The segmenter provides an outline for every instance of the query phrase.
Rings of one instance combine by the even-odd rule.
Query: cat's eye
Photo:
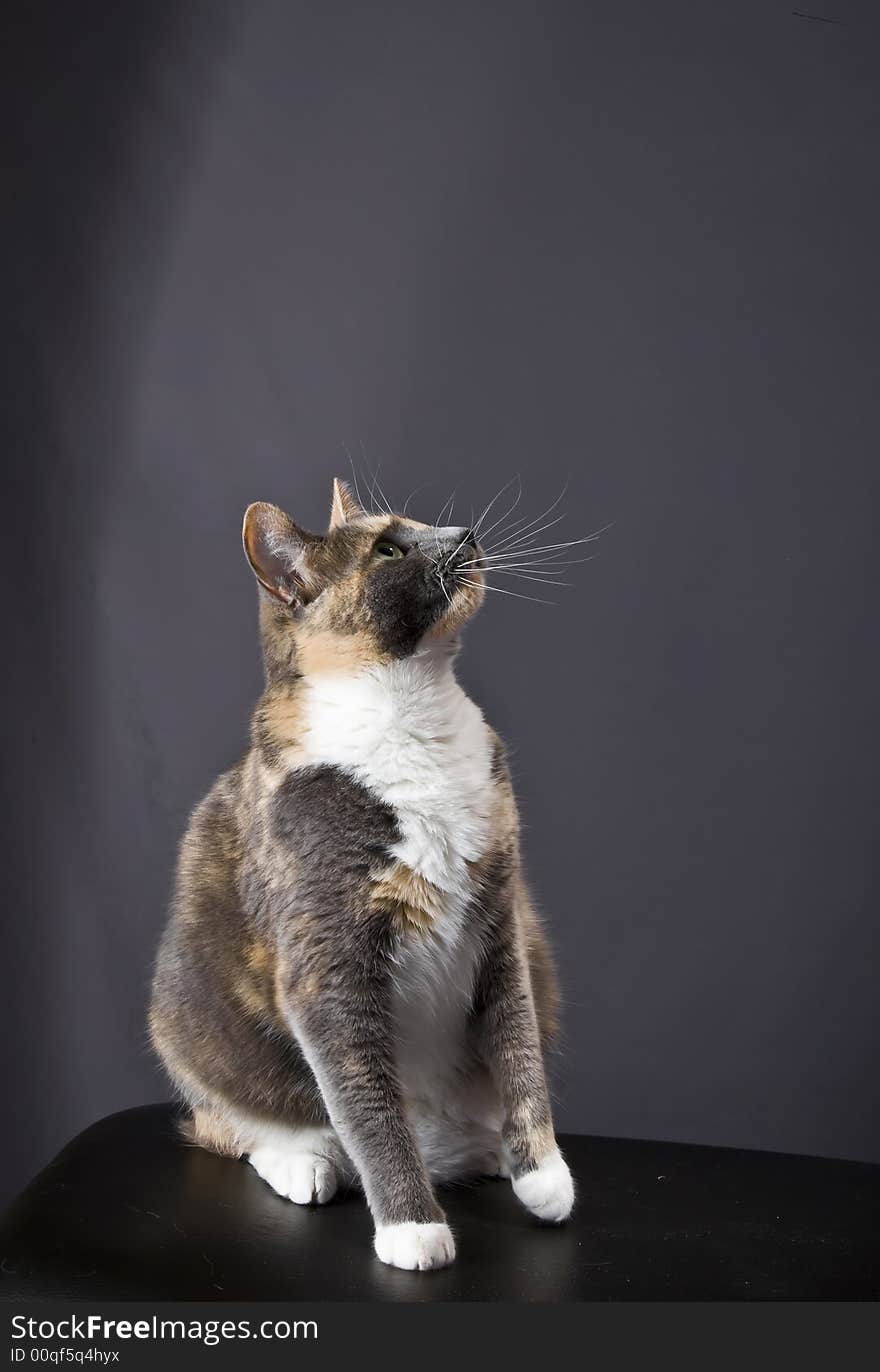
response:
[[[403,550],[396,544],[388,540],[379,540],[376,544],[374,550],[375,554],[384,558],[391,559],[402,558],[404,554]]]

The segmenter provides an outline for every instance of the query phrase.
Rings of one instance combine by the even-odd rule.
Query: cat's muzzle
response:
[[[437,568],[442,575],[449,576],[461,570],[478,570],[481,562],[480,549],[471,530],[459,530],[455,539],[450,539],[451,546],[442,549],[437,560]]]

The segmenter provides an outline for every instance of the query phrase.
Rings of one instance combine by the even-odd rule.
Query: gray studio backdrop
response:
[[[253,583],[239,549],[240,514],[251,499],[272,499],[315,528],[327,518],[331,476],[366,460],[398,503],[419,485],[412,512],[431,520],[454,485],[463,511],[519,472],[535,514],[569,481],[564,530],[572,537],[613,521],[596,560],[577,568],[551,608],[496,595],[468,634],[462,677],[511,745],[530,873],[560,953],[568,1036],[555,1079],[561,1128],[880,1159],[876,1050],[877,600],[878,24],[874,6],[823,0],[819,19],[796,14],[787,3],[213,3],[23,5],[5,47],[12,151],[4,246],[10,293],[4,554],[6,768],[2,1009],[4,1190],[13,1191],[75,1131],[107,1112],[168,1095],[144,1035],[145,999],[178,836],[191,806],[240,751],[260,681]]]

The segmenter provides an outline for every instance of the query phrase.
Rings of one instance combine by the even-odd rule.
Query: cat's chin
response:
[[[453,639],[459,631],[479,610],[485,598],[485,585],[482,573],[477,571],[469,575],[466,581],[458,580],[449,593],[449,603],[445,605],[443,612],[427,637],[434,640]]]

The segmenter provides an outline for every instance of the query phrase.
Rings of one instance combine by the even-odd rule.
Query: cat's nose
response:
[[[473,529],[461,525],[461,527],[446,527],[435,530],[444,552],[450,553],[476,547],[476,537]]]

